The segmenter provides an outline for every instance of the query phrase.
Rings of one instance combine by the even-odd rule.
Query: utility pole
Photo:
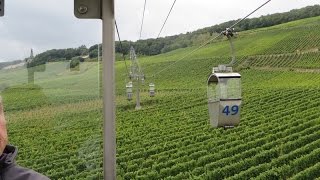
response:
[[[74,0],[74,12],[76,17],[83,19],[102,19],[103,27],[102,59],[103,67],[103,113],[104,122],[103,129],[103,152],[104,180],[116,180],[116,143],[115,120],[115,71],[114,67],[115,59],[115,47],[114,26],[115,22],[114,15],[114,0]]]

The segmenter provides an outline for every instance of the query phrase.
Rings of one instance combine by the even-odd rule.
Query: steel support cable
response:
[[[130,76],[128,68],[126,61],[126,60],[123,47],[122,45],[122,41],[121,40],[119,31],[118,26],[116,20],[115,22],[116,29],[118,37],[118,38],[120,45],[120,51],[121,49],[123,59],[125,64],[126,71],[128,78]]]
[[[222,35],[223,35],[223,32],[220,33],[220,34],[212,38],[201,45],[197,48],[193,50],[181,58],[164,68],[156,73],[152,76],[153,78],[157,75],[166,70],[170,68],[174,65],[178,63],[180,61],[193,54],[200,49],[204,47],[209,43],[218,38]],[[249,14],[243,18],[237,21],[236,23],[229,27],[229,29],[231,29],[233,28],[241,22],[246,19],[260,9],[270,2],[272,0],[268,0]]]
[[[141,40],[143,28],[145,16],[145,13],[147,0],[144,1],[144,6],[143,11],[141,24],[139,36],[139,39],[137,40]],[[140,64],[138,64],[139,72],[140,75],[142,71],[142,70],[140,66]]]
[[[144,22],[145,13],[146,5],[146,1],[148,0],[145,0],[144,5],[144,7],[143,12],[141,25],[140,30],[139,41],[141,39],[142,33]]]
[[[157,40],[159,38],[162,31],[171,13],[176,2],[176,0],[174,0],[174,1],[167,16],[163,24],[157,37]]]
[[[180,61],[191,55],[197,51],[205,46],[212,41],[220,37],[221,35],[222,37],[222,33],[221,33],[218,35],[213,38],[212,38],[204,43],[202,45],[188,53],[184,56],[179,59],[173,63],[164,68],[153,75],[153,77],[154,77],[164,71],[168,69],[179,62]]]
[[[233,66],[236,62],[236,55],[234,45],[232,40],[231,37],[228,37],[230,45],[232,59],[230,63],[228,64],[231,66]]]
[[[236,23],[229,27],[230,29],[233,28],[238,24],[249,17],[250,16],[263,7],[271,1],[272,0],[269,0],[267,1],[256,9],[249,14],[243,18],[237,21]]]

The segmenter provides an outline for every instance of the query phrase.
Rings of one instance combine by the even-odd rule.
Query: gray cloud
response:
[[[74,17],[73,12],[73,0],[6,0],[6,16],[0,18],[0,61],[12,60],[26,58],[29,54],[30,48],[34,48],[35,53],[39,53],[49,49],[60,48],[77,47],[83,44],[89,46],[96,43],[101,42],[101,20],[79,20]],[[172,35],[191,31],[233,19],[241,18],[258,6],[262,4],[266,0],[244,0],[232,2],[228,1],[206,0],[178,0],[170,18],[161,36]],[[137,40],[139,36],[141,18],[144,0],[115,0],[116,4],[116,18],[118,22],[121,38],[129,40]],[[173,0],[159,0],[157,1],[147,1],[147,6],[146,17],[142,37],[143,39],[156,37],[167,14]],[[283,1],[278,1],[274,0],[260,11],[256,13],[253,17],[285,11],[310,5],[319,4],[319,0],[307,0]]]
[[[34,48],[35,53],[39,53],[48,49],[59,48],[77,47],[83,44],[90,45],[101,42],[101,24],[100,20],[79,20],[74,17],[73,12],[73,1],[71,0],[66,1],[60,0],[34,0],[30,1],[20,0],[11,0],[6,2],[6,12],[5,17],[1,18],[0,29],[0,61],[7,60],[22,59],[28,55],[30,51],[30,48]]]

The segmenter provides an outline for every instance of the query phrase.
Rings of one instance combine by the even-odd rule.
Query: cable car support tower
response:
[[[136,105],[135,109],[138,110],[142,109],[141,108],[140,99],[140,90],[141,84],[145,83],[144,82],[145,76],[143,73],[137,58],[136,55],[135,51],[133,47],[131,47],[130,50],[130,58],[131,62],[129,78],[131,82],[127,83],[127,96],[128,100],[132,100],[133,90],[132,91],[133,86],[133,82],[136,82],[134,83],[136,86]]]

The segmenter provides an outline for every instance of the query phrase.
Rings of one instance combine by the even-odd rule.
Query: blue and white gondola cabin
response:
[[[240,109],[242,101],[241,94],[241,74],[232,72],[232,67],[219,66],[219,67],[214,68],[212,73],[208,79],[208,87],[207,91],[208,97],[208,104],[209,108],[210,124],[214,127],[234,127],[240,123]]]

